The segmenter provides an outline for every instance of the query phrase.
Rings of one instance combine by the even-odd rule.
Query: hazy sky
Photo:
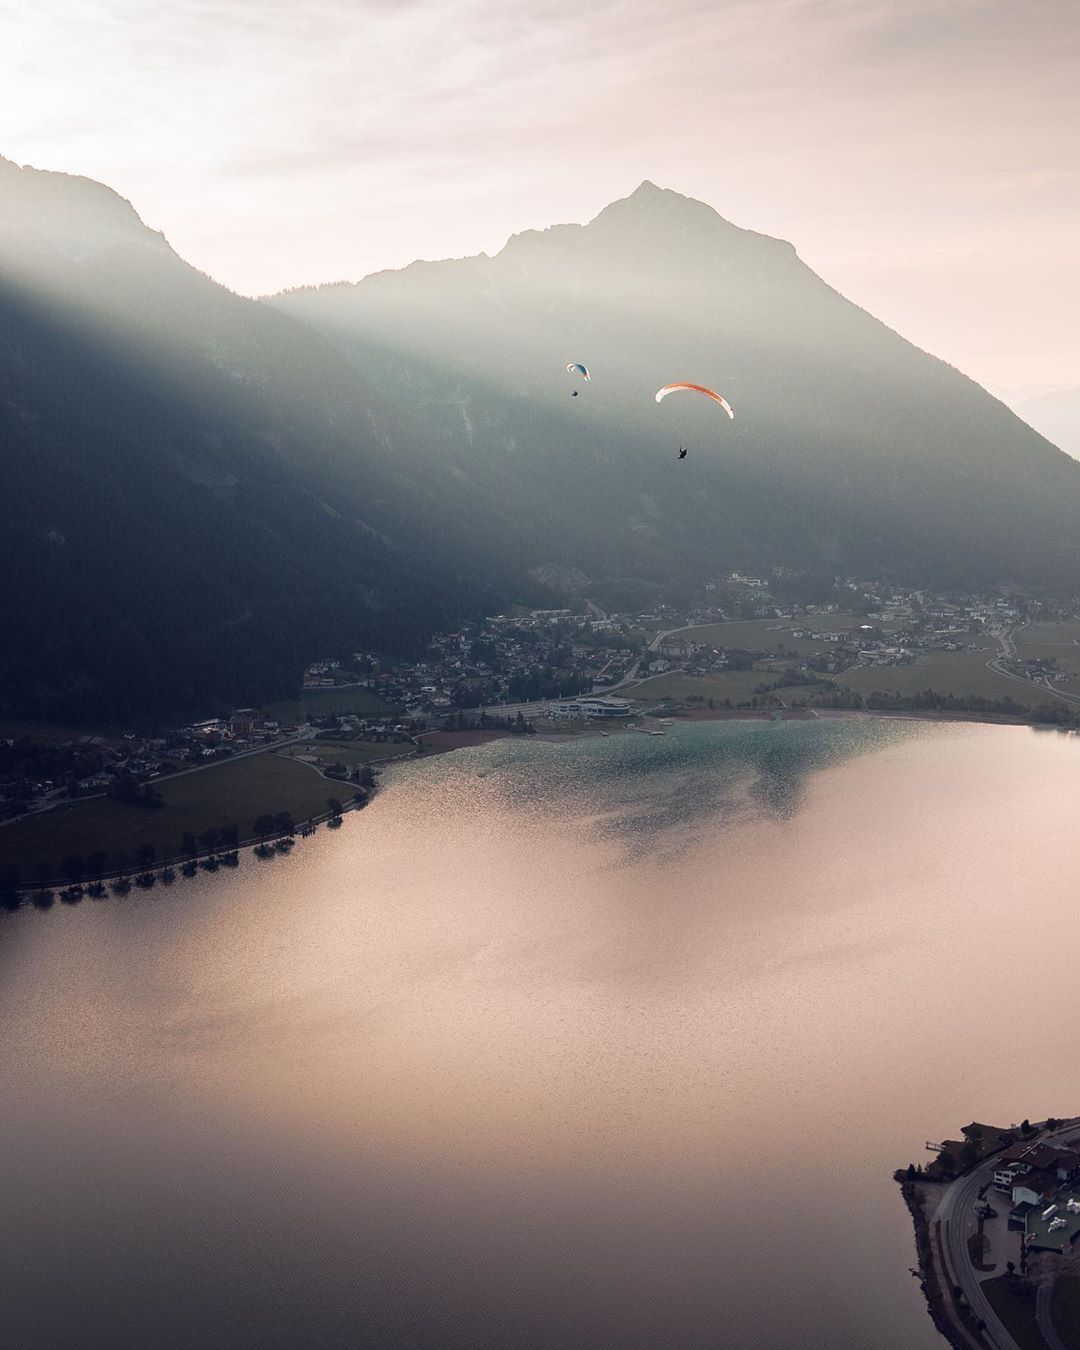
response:
[[[379,0],[0,0],[0,153],[21,162],[86,174],[115,186],[189,260],[237,290],[254,293],[306,282],[350,278],[414,259],[497,250],[512,231],[586,218],[645,178],[706,200],[734,222],[787,238],[832,284],[926,347],[994,386],[1080,383],[1080,5],[1074,0],[700,0]]]

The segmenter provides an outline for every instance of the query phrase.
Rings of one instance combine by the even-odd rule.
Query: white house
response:
[[[1050,1173],[1040,1170],[1036,1170],[1015,1179],[1012,1189],[1012,1200],[1014,1205],[1025,1203],[1038,1206],[1048,1203],[1058,1189],[1058,1179]]]

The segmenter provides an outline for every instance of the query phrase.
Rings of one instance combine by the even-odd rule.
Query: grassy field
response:
[[[1080,643],[1080,620],[1069,620],[1058,623],[1037,623],[1018,627],[1014,632],[1014,638],[1018,646],[1026,646],[1030,644],[1045,644],[1061,647],[1073,647]]]
[[[711,697],[718,703],[729,697],[734,704],[751,699],[758,684],[774,682],[779,677],[760,669],[748,671],[722,672],[699,676],[676,671],[653,676],[620,690],[619,694],[634,699],[671,699],[684,702],[694,695],[706,701]]]
[[[345,799],[355,789],[326,780],[311,766],[274,754],[259,754],[155,783],[165,800],[165,807],[158,809],[122,803],[109,798],[93,798],[0,827],[0,864],[15,862],[27,880],[36,880],[38,861],[56,864],[65,856],[102,850],[110,855],[109,869],[130,861],[135,848],[151,843],[159,853],[178,853],[182,834],[230,824],[238,825],[241,839],[251,836],[256,815],[288,810],[297,822],[325,811],[329,795]]]
[[[1036,1322],[1034,1297],[1026,1298],[1014,1290],[1013,1281],[1007,1276],[1000,1276],[983,1282],[981,1287],[991,1306],[1021,1350],[1046,1350],[1046,1345]]]
[[[351,713],[361,716],[385,713],[392,710],[391,706],[376,694],[361,686],[306,690],[298,699],[278,701],[264,706],[263,710],[267,716],[286,724],[296,723],[308,716],[324,716],[330,713]]]
[[[774,650],[780,647],[804,655],[821,649],[824,644],[807,639],[794,639],[790,633],[795,629],[822,632],[846,631],[869,621],[865,617],[848,613],[814,615],[797,619],[769,619],[726,622],[693,627],[675,634],[679,638],[720,647],[748,650]],[[885,624],[881,628],[886,631],[896,626]]]
[[[1068,678],[1061,682],[1065,692],[1075,693],[1080,692],[1080,620],[1059,623],[1036,624],[1016,629],[1014,637],[1020,658],[1038,659],[1055,659],[1059,668],[1068,673]]]
[[[910,666],[856,667],[832,677],[838,686],[847,686],[864,695],[876,692],[914,694],[930,688],[943,695],[971,695],[995,699],[1010,697],[1021,706],[1034,707],[1054,701],[1050,693],[1026,686],[987,669],[986,662],[999,651],[995,640],[981,637],[977,650],[927,653]],[[701,677],[677,671],[650,677],[622,690],[629,698],[686,700],[693,695],[719,702],[729,698],[734,705],[751,699],[757,685],[775,683],[779,675],[765,667],[770,664],[783,671],[795,663],[780,661],[759,661],[752,671],[721,672]],[[782,634],[768,631],[766,620],[747,623],[715,625],[696,630],[706,641],[761,650],[767,646],[767,639],[778,638],[799,650],[810,650],[819,645],[783,638]],[[792,687],[777,691],[786,702],[811,696],[811,688]],[[828,616],[839,626],[851,616]],[[1077,648],[1077,669],[1080,676],[1080,648]]]
[[[1052,1293],[1051,1317],[1060,1338],[1068,1350],[1080,1350],[1080,1277],[1061,1274],[1056,1278]]]
[[[299,743],[290,750],[305,754],[315,754],[325,764],[342,763],[351,768],[377,760],[407,756],[415,753],[415,748],[411,742],[404,743],[359,741],[341,742],[317,740]]]
[[[899,692],[905,696],[931,688],[940,694],[973,695],[991,698],[1011,697],[1020,705],[1034,706],[1051,701],[1051,696],[1029,689],[986,668],[986,661],[996,653],[996,644],[989,642],[977,651],[936,652],[920,656],[911,666],[860,667],[834,677],[837,683],[866,694],[874,691]]]

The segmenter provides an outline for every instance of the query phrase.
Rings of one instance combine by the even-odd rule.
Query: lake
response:
[[[682,724],[662,738],[630,735],[555,745],[515,739],[392,770],[372,806],[271,861],[118,899],[0,915],[0,1339],[6,1347],[643,1347],[920,1350],[940,1346],[915,1280],[912,1225],[890,1172],[972,1119],[1000,1123],[1080,1111],[1080,1072],[1069,1052],[1071,953],[1080,946],[1080,740],[1057,732],[857,718]]]

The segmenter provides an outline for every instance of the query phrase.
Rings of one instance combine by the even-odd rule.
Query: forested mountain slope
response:
[[[565,225],[514,237],[498,255],[415,265],[358,282],[287,292],[271,303],[321,328],[361,367],[423,414],[431,433],[415,443],[423,455],[438,441],[440,452],[502,503],[523,492],[563,562],[594,573],[629,571],[676,578],[722,564],[761,566],[776,563],[948,585],[1012,581],[1058,584],[1080,581],[1080,467],[970,379],[916,348],[832,289],[799,260],[790,244],[735,227],[701,203],[646,183],[585,226]],[[713,385],[736,406],[732,424],[707,402],[680,395],[655,405],[653,391],[676,378]],[[567,361],[588,363],[594,381],[571,400]],[[685,462],[673,458],[680,442],[691,447]]]
[[[887,576],[942,586],[1012,582],[1065,586],[1080,582],[1080,467],[963,375],[914,347],[828,287],[784,243],[734,227],[706,206],[647,183],[588,223],[516,235],[498,255],[431,263],[257,302],[236,296],[190,267],[108,187],[0,161],[0,446],[3,474],[0,715],[123,718],[257,700],[295,687],[305,660],[361,646],[416,653],[434,629],[566,580],[599,600],[687,591],[722,568],[785,565],[804,571]],[[652,393],[673,378],[717,386],[737,408],[732,423],[710,401],[683,394],[656,405]],[[575,399],[565,363],[581,360],[594,371]]]
[[[5,584],[0,595],[0,714],[73,718],[127,716],[256,699],[295,688],[304,663],[322,651],[369,645],[414,652],[446,617],[497,601],[491,561],[468,499],[448,473],[418,479],[395,456],[395,442],[411,432],[325,340],[285,315],[232,294],[186,265],[121,199],[97,183],[0,163],[0,420],[5,518],[0,554]]]

